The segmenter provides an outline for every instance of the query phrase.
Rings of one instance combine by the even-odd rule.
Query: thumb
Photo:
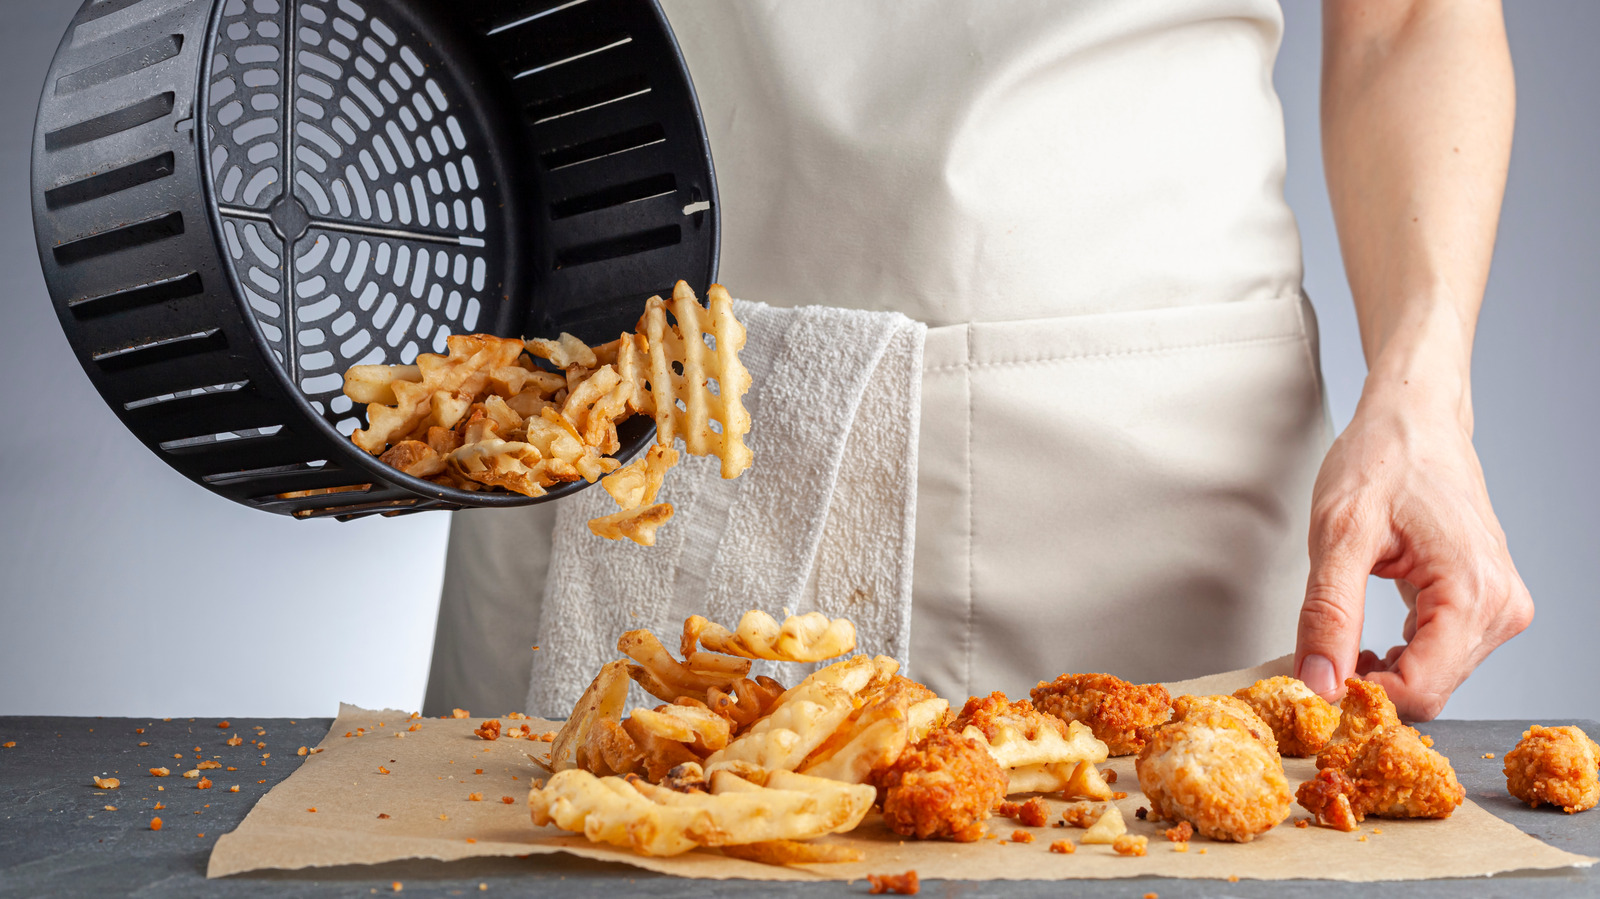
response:
[[[1343,681],[1355,673],[1363,623],[1366,582],[1376,560],[1376,539],[1368,529],[1357,526],[1348,516],[1335,524],[1313,522],[1311,538],[1311,571],[1299,620],[1295,666],[1296,676],[1321,697],[1333,701],[1343,696]]]

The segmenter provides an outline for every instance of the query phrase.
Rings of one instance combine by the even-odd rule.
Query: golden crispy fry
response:
[[[614,767],[612,763],[624,763],[630,754],[621,744],[622,732],[616,728],[626,700],[628,684],[627,663],[619,659],[604,666],[575,706],[573,712],[552,742],[547,768],[554,772],[582,768],[604,774],[632,770],[632,766]]]
[[[643,455],[601,480],[601,485],[617,502],[622,509],[629,510],[653,504],[664,482],[666,472],[678,462],[678,454],[675,449],[657,444],[652,444]],[[692,645],[683,650],[685,655],[695,651]]]
[[[790,840],[775,840],[748,844],[723,846],[721,850],[724,855],[745,860],[776,865],[822,863],[838,863],[862,861],[866,856],[858,849],[842,845],[801,842]]]
[[[1524,733],[1515,748],[1505,756],[1503,766],[1509,794],[1537,809],[1542,802],[1559,807],[1569,814],[1594,808],[1600,801],[1600,777],[1596,774],[1600,763],[1600,746],[1577,726],[1544,727],[1535,725]]]
[[[787,617],[782,624],[764,611],[753,610],[745,613],[734,633],[698,615],[685,621],[682,651],[690,653],[697,642],[707,650],[748,658],[782,661],[813,662],[836,658],[853,650],[857,642],[853,624],[845,618],[831,620],[819,612]]]
[[[1084,800],[1101,801],[1113,799],[1113,792],[1100,771],[1093,763],[1085,761],[1078,763],[1062,790],[1063,798],[1071,800]]]
[[[1091,824],[1079,840],[1083,844],[1114,844],[1117,839],[1127,833],[1125,821],[1120,811],[1115,805],[1107,804],[1099,818]]]
[[[409,475],[426,478],[436,475],[445,470],[446,460],[428,444],[422,441],[407,439],[395,444],[380,456],[381,461]]]
[[[803,682],[783,696],[768,715],[757,722],[722,750],[712,754],[706,761],[706,770],[713,772],[734,762],[748,763],[770,771],[792,771],[832,734],[853,710],[853,696],[832,684]]]
[[[543,826],[552,823],[565,830],[583,833],[592,841],[626,847],[646,856],[673,856],[700,846],[717,846],[803,839],[852,829],[870,809],[874,798],[873,788],[793,775],[769,777],[767,786],[759,786],[722,771],[712,777],[710,793],[676,791],[631,778],[598,778],[584,771],[568,770],[555,773],[547,784],[530,792],[529,803],[533,824]]]
[[[1292,677],[1279,676],[1258,681],[1249,687],[1238,690],[1233,695],[1246,703],[1271,728],[1281,754],[1290,757],[1312,757],[1319,753],[1326,745],[1339,720],[1339,710],[1314,693],[1302,682]]]
[[[609,539],[628,539],[642,546],[654,546],[656,541],[656,531],[674,516],[674,508],[669,502],[632,509],[627,509],[587,521],[590,531],[598,536]]]
[[[1029,700],[1008,701],[1004,693],[996,692],[987,697],[971,697],[952,727],[984,742],[1010,779],[1008,793],[1055,791],[1066,788],[1081,762],[1098,763],[1109,757],[1106,745],[1095,737],[1089,727],[1079,721],[1066,722],[1036,711]]]
[[[649,733],[662,738],[684,744],[700,755],[708,754],[725,747],[729,743],[730,730],[728,721],[703,707],[674,704],[661,706],[654,710],[639,708],[633,710],[630,717]]]
[[[685,663],[674,659],[657,638],[646,629],[625,632],[618,642],[618,650],[638,664],[628,666],[628,674],[646,691],[668,703],[683,697],[689,697],[705,703],[709,689],[727,690],[748,674],[750,665],[748,661],[695,653]]]
[[[760,676],[755,679],[739,678],[727,692],[713,687],[708,689],[705,704],[710,710],[728,720],[734,734],[741,733],[756,721],[768,714],[778,699],[786,692],[786,688],[779,682],[767,676]]]
[[[736,354],[744,346],[745,330],[732,315],[732,299],[720,285],[712,285],[708,292],[709,308],[701,306],[686,282],[680,281],[674,287],[671,311],[678,324],[667,325],[667,305],[657,296],[649,300],[639,326],[648,343],[648,368],[643,374],[650,386],[637,397],[640,411],[655,415],[658,441],[667,444],[680,435],[692,455],[715,455],[721,460],[723,478],[735,478],[750,466],[753,456],[741,437],[750,430],[750,418],[740,398],[750,387],[750,376]],[[706,345],[706,336],[714,338],[715,351]],[[717,382],[716,393],[709,388],[712,380]],[[710,427],[714,419],[719,428]]]
[[[514,364],[522,349],[522,342],[485,335],[453,335],[446,339],[450,355],[422,354],[417,359],[418,381],[394,379],[388,383],[396,402],[392,405],[371,402],[368,407],[369,428],[355,430],[352,439],[366,451],[378,456],[391,444],[413,433],[420,427],[438,426],[451,427],[489,383],[490,372]],[[358,379],[355,385],[357,393],[363,393],[367,383]]]
[[[420,382],[422,375],[417,365],[357,365],[348,369],[344,377],[343,393],[355,402],[364,404],[377,403],[383,405],[392,405],[399,402],[390,385],[396,381]]]
[[[595,352],[587,344],[570,334],[562,333],[556,340],[536,338],[525,341],[524,346],[530,355],[548,360],[557,368],[565,370],[573,368],[593,369],[597,367],[598,361]]]

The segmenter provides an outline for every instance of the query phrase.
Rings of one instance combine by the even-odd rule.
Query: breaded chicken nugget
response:
[[[1140,784],[1150,802],[1152,816],[1173,821],[1187,821],[1202,834],[1217,840],[1247,842],[1283,821],[1289,813],[1292,796],[1279,757],[1233,715],[1215,714],[1215,706],[1196,705],[1191,719],[1172,722],[1150,732],[1150,740],[1135,761]]]
[[[1238,690],[1233,695],[1248,704],[1272,730],[1282,755],[1292,757],[1309,757],[1317,755],[1326,745],[1340,718],[1339,710],[1313,692],[1301,680],[1286,676],[1278,676],[1258,681],[1249,687]]]
[[[1041,681],[1029,694],[1039,710],[1067,721],[1079,720],[1090,727],[1096,737],[1105,743],[1113,757],[1138,753],[1145,743],[1139,731],[1167,722],[1171,709],[1170,694],[1161,684],[1135,685],[1109,674],[1086,673],[1082,674],[1062,674],[1052,682]]]
[[[1396,709],[1380,685],[1350,677],[1345,683],[1348,692],[1340,704],[1341,713],[1339,722],[1325,746],[1317,756],[1316,764],[1318,768],[1345,768],[1372,734],[1387,727],[1401,724]]]
[[[1600,746],[1577,726],[1544,727],[1535,725],[1524,733],[1516,747],[1504,757],[1504,769],[1510,794],[1536,808],[1542,803],[1560,807],[1569,814],[1593,808],[1600,800]]]
[[[1297,796],[1300,804],[1315,815],[1319,824],[1349,831],[1368,815],[1387,818],[1448,818],[1464,799],[1465,793],[1447,757],[1426,745],[1415,729],[1396,723],[1369,734],[1356,755],[1342,769],[1324,768],[1315,780],[1302,784]]]
[[[933,732],[923,743],[908,749],[885,771],[879,784],[883,797],[884,820],[896,833],[921,839],[939,838],[967,842],[981,838],[992,808],[1005,797],[1008,777],[981,742],[948,729]]]
[[[1186,721],[1213,726],[1226,726],[1226,722],[1233,722],[1246,731],[1266,748],[1281,763],[1279,749],[1273,730],[1253,709],[1249,704],[1235,697],[1221,694],[1203,696],[1184,694],[1173,701],[1173,722]]]

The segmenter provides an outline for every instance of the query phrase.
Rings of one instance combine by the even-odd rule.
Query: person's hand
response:
[[[1405,720],[1428,720],[1438,715],[1452,693],[1491,651],[1526,628],[1533,618],[1533,602],[1512,562],[1502,530],[1493,512],[1467,425],[1452,410],[1427,408],[1402,388],[1364,397],[1351,423],[1330,449],[1314,485],[1310,534],[1311,572],[1299,623],[1295,675],[1330,702],[1342,696],[1344,678],[1358,674],[1383,686]],[[1368,574],[1394,580],[1409,610],[1400,644],[1381,657],[1370,651],[1359,652]]]

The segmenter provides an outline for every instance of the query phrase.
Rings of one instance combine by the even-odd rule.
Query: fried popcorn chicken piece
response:
[[[1085,674],[1062,674],[1052,682],[1041,681],[1029,694],[1040,711],[1067,721],[1081,721],[1089,727],[1096,738],[1105,743],[1111,756],[1135,755],[1144,744],[1140,729],[1159,725],[1168,720],[1171,709],[1169,692],[1160,684],[1135,685],[1108,674],[1089,673]]]
[[[1348,692],[1340,704],[1341,713],[1338,724],[1324,748],[1316,757],[1317,768],[1344,768],[1360,750],[1362,745],[1372,734],[1382,729],[1401,724],[1396,709],[1380,685],[1350,677],[1345,682]]]
[[[1187,720],[1178,720],[1156,729],[1135,762],[1140,785],[1151,803],[1152,817],[1189,822],[1201,833],[1216,840],[1246,842],[1277,825],[1289,815],[1292,796],[1279,757],[1237,716],[1224,712],[1219,704],[1195,703]]]
[[[1208,726],[1229,726],[1229,722],[1236,724],[1257,740],[1277,759],[1281,759],[1275,735],[1269,725],[1259,717],[1247,703],[1233,696],[1223,695],[1198,696],[1194,695],[1183,695],[1174,700],[1172,722],[1187,721]]]
[[[1350,798],[1355,792],[1354,784],[1341,768],[1325,768],[1320,770],[1315,778],[1300,785],[1296,795],[1298,803],[1312,814],[1317,824],[1346,832],[1355,831],[1361,819],[1357,817],[1350,803]]]
[[[913,869],[899,875],[891,874],[878,875],[874,874],[866,875],[870,885],[869,894],[874,895],[883,894],[891,892],[902,895],[916,895],[920,889],[920,883],[917,872]]]
[[[1316,816],[1318,823],[1348,831],[1369,815],[1388,818],[1448,818],[1466,797],[1447,757],[1425,745],[1415,729],[1396,723],[1369,734],[1357,755],[1341,769],[1324,769],[1315,780],[1302,784],[1297,797],[1301,805]]]
[[[897,833],[922,839],[947,839],[962,842],[973,842],[982,836],[992,808],[1006,795],[1007,777],[982,741],[950,730],[934,731],[924,742],[905,751],[885,772],[879,784],[884,788],[883,813],[886,824]]]
[[[1535,725],[1524,733],[1516,747],[1505,756],[1503,770],[1507,778],[1507,787],[1510,794],[1536,808],[1542,803],[1560,807],[1569,814],[1594,808],[1600,800],[1600,776],[1596,776],[1600,763],[1600,746],[1577,726],[1544,727]]]
[[[1010,802],[1001,802],[995,813],[1013,819],[1027,827],[1042,827],[1049,823],[1049,808],[1041,797],[1033,797],[1022,803]]]
[[[1309,689],[1303,682],[1289,676],[1278,676],[1258,681],[1249,687],[1238,690],[1233,695],[1246,703],[1272,729],[1281,755],[1300,758],[1316,756],[1325,747],[1339,721],[1339,710]]]
[[[1081,763],[1101,763],[1107,758],[1107,749],[1082,722],[1070,722],[1037,711],[1029,700],[1009,701],[1003,692],[997,691],[986,697],[971,697],[950,728],[984,741],[999,764],[1008,771],[1009,793],[1062,790],[1071,782]]]
[[[750,610],[743,615],[734,632],[695,614],[685,621],[682,650],[686,654],[693,652],[696,642],[708,650],[746,658],[802,662],[824,661],[845,655],[856,648],[856,635],[853,623],[843,618],[831,620],[821,612],[787,616],[781,624],[769,614],[760,610]]]

